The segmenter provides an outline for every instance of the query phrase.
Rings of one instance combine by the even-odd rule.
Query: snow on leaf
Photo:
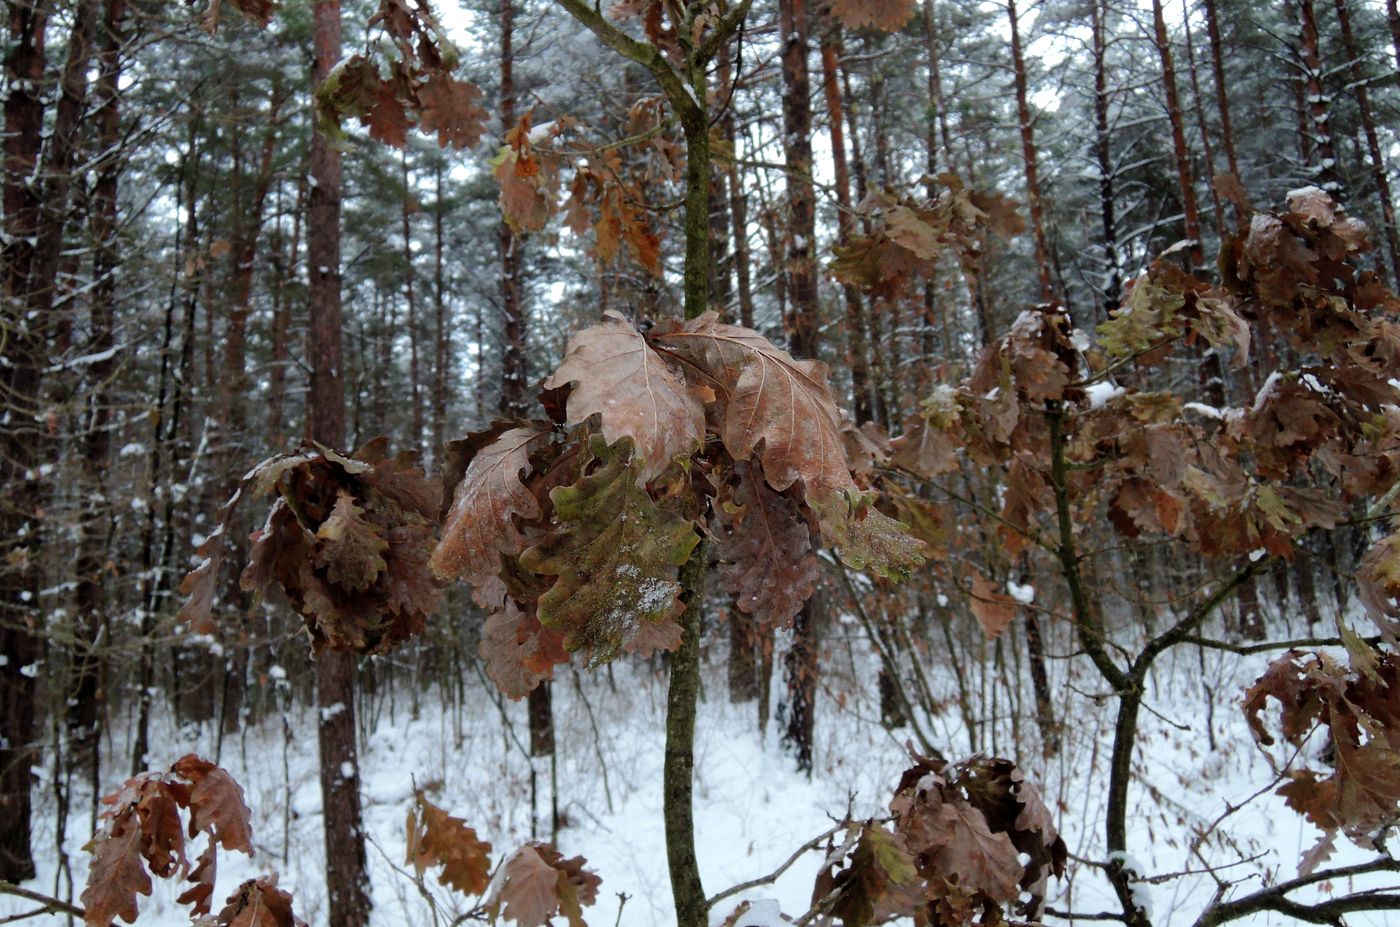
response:
[[[705,432],[704,409],[663,357],[647,345],[642,335],[619,313],[609,310],[603,323],[585,329],[571,337],[563,361],[543,385],[547,390],[573,384],[567,400],[568,424],[577,425],[595,413],[601,416],[603,436],[611,443],[625,435],[632,437],[642,464],[641,478],[645,483],[667,468],[674,456],[690,454],[703,443]]]
[[[675,568],[683,564],[700,538],[689,521],[659,509],[638,481],[642,466],[635,456],[631,439],[625,436],[610,446],[597,435],[591,437],[589,451],[601,465],[572,486],[555,488],[550,493],[558,526],[520,556],[521,567],[535,574],[556,576],[555,582],[538,600],[538,614],[541,624],[567,631],[565,646],[569,651],[585,650],[591,667],[608,662],[647,625],[673,618],[681,608]]]

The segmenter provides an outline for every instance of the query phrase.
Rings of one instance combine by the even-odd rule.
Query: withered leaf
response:
[[[322,543],[318,545],[315,559],[316,565],[326,570],[329,581],[350,590],[361,591],[372,585],[386,566],[383,554],[388,548],[388,542],[381,536],[377,527],[364,518],[365,510],[356,504],[353,495],[347,490],[341,490],[337,495],[332,513],[319,527],[316,536]]]
[[[292,895],[278,888],[276,874],[245,881],[228,899],[226,905],[214,920],[217,927],[307,927],[295,914],[292,905]]]
[[[475,895],[486,890],[490,869],[491,844],[480,840],[473,829],[428,800],[422,789],[417,789],[407,820],[407,863],[412,864],[420,877],[429,866],[440,866],[439,881],[464,894]]]
[[[591,905],[595,899],[600,880],[592,873],[583,869],[584,860],[579,856],[565,861],[552,847],[545,844],[527,844],[514,852],[505,862],[484,905],[493,922],[502,917],[511,920],[519,927],[541,927],[562,908],[574,909],[568,913],[571,924],[576,922],[574,912],[582,905]]]
[[[417,95],[421,108],[419,129],[427,135],[437,134],[439,146],[461,149],[474,147],[479,141],[484,130],[488,114],[479,104],[482,97],[481,91],[473,84],[458,80],[445,73],[439,73],[432,76],[426,85],[418,89]]]
[[[570,487],[556,488],[550,492],[559,526],[520,556],[521,567],[534,573],[558,577],[538,601],[540,623],[567,631],[566,649],[586,651],[590,666],[608,662],[647,625],[674,617],[681,607],[676,571],[700,539],[690,522],[659,509],[638,481],[641,467],[628,436],[609,446],[600,435],[590,438],[590,452],[601,465]]]
[[[543,680],[552,678],[554,665],[568,662],[569,654],[564,648],[564,633],[557,629],[544,627],[533,614],[521,611],[514,601],[506,598],[502,610],[488,616],[478,650],[485,663],[485,673],[505,695],[513,699],[523,698]]]
[[[741,462],[734,467],[739,481],[733,492],[732,503],[720,515],[721,530],[715,534],[715,553],[721,564],[718,573],[722,588],[734,595],[738,608],[766,627],[787,627],[814,590],[820,572],[819,563],[812,549],[808,526],[798,506],[790,499],[772,490],[751,465]]]
[[[223,769],[193,754],[189,754],[179,760],[172,766],[172,770],[190,783],[189,804],[191,812],[190,831],[207,833],[227,850],[252,853],[251,811],[246,804],[241,786]]]
[[[1008,595],[998,592],[977,570],[970,570],[972,581],[970,597],[970,607],[986,638],[990,640],[995,639],[1015,620],[1018,603]]]
[[[842,417],[829,392],[826,367],[817,361],[798,361],[753,330],[719,322],[716,313],[710,312],[679,326],[657,327],[648,341],[691,362],[686,370],[715,391],[719,434],[726,449],[736,461],[756,459],[768,484],[780,493],[800,481],[805,503],[816,513],[823,535],[852,567],[898,577],[922,561],[922,545],[905,534],[899,524],[871,507],[872,495],[860,489],[852,478],[842,436]]]
[[[508,429],[473,458],[455,492],[453,503],[444,521],[442,535],[430,563],[435,572],[446,578],[465,578],[475,586],[481,587],[500,571],[500,552],[518,553],[524,546],[524,540],[513,520],[534,521],[542,516],[538,501],[521,481],[521,472],[530,469],[529,455],[548,440],[548,432],[540,424]]]
[[[604,322],[571,336],[563,361],[543,384],[547,390],[573,383],[567,402],[568,424],[576,426],[595,413],[601,417],[603,436],[611,443],[626,435],[632,438],[642,464],[641,477],[645,483],[666,469],[674,456],[687,455],[703,444],[705,429],[704,409],[663,357],[647,345],[642,335],[619,313],[609,309]]]

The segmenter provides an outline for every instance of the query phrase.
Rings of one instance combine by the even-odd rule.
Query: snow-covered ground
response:
[[[824,657],[839,668],[819,699],[816,771],[808,781],[777,744],[775,723],[760,737],[754,705],[727,703],[721,647],[713,650],[697,727],[696,813],[700,865],[708,894],[767,873],[848,810],[857,818],[880,814],[905,763],[903,734],[879,726],[869,654],[838,642]],[[1319,834],[1268,792],[1226,817],[1217,836],[1192,853],[1190,843],[1202,828],[1271,783],[1271,767],[1252,744],[1237,706],[1242,688],[1260,674],[1268,659],[1182,649],[1163,663],[1143,716],[1130,842],[1135,861],[1150,878],[1234,863],[1217,874],[1226,880],[1248,879],[1236,892],[1257,889],[1261,878],[1288,879]],[[567,855],[581,854],[603,879],[598,904],[584,913],[593,925],[662,925],[673,922],[660,808],[665,677],[647,664],[617,664],[610,677],[561,672],[554,688],[558,739],[559,848]],[[429,907],[403,868],[404,822],[415,784],[433,789],[432,799],[473,826],[501,854],[531,838],[530,766],[521,744],[526,739],[523,703],[499,705],[473,678],[461,711],[445,710],[434,692],[420,693],[420,717],[411,718],[407,694],[379,700],[361,758],[376,927],[433,924]],[[220,760],[244,786],[255,820],[256,858],[221,854],[217,900],[250,875],[277,870],[300,915],[315,927],[326,923],[320,804],[312,710],[298,709],[286,728],[277,716],[225,740]],[[1089,913],[1118,910],[1107,883],[1089,861],[1104,860],[1101,826],[1112,701],[1098,698],[1103,685],[1078,659],[1052,662],[1058,710],[1066,720],[1064,748],[1054,759],[1019,758],[1056,812],[1072,857],[1072,889],[1060,882],[1051,907]],[[1213,876],[1196,874],[1149,882],[1144,888],[1157,924],[1189,925],[1216,890]],[[791,917],[806,911],[820,858],[810,853],[774,885],[753,889],[719,906],[711,916],[719,924],[740,899],[774,899]],[[49,781],[38,783],[35,849],[44,871],[29,887],[54,892],[57,864]],[[948,710],[927,723],[955,757],[967,744],[952,701],[953,681],[934,653],[929,662],[935,692],[948,695]],[[214,736],[208,727],[163,732],[155,750],[167,763],[190,751],[212,758]],[[140,925],[189,924],[173,900],[179,889],[158,883],[153,898],[142,899]],[[78,895],[85,877],[88,816],[76,812],[64,842]],[[429,875],[428,881],[446,914],[467,909]],[[1003,708],[996,747],[1011,753],[1012,713]],[[1032,742],[1034,724],[1028,704],[1014,721],[1023,743]],[[1369,858],[1342,840],[1331,865]],[[0,896],[0,916],[30,909],[33,903]],[[1351,925],[1386,924],[1384,915],[1348,915]],[[851,686],[850,654],[869,684]],[[1291,923],[1280,915],[1260,915],[1252,925]],[[53,914],[27,922],[43,926],[64,920]],[[1320,892],[1345,893],[1352,885],[1322,885]],[[1207,711],[1206,685],[1214,692],[1214,711]],[[125,744],[113,743],[114,756],[125,755]],[[1214,750],[1205,731],[1214,725]]]

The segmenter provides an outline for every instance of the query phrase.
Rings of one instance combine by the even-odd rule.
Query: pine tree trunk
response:
[[[105,705],[104,664],[96,648],[107,622],[107,601],[104,568],[110,535],[102,476],[108,467],[113,423],[108,384],[116,365],[112,353],[115,342],[113,331],[116,290],[118,215],[118,179],[121,165],[120,86],[122,27],[126,0],[108,0],[103,21],[96,90],[98,142],[97,175],[93,191],[92,226],[95,250],[88,353],[97,359],[88,367],[94,388],[89,392],[84,433],[82,475],[86,504],[75,563],[76,582],[75,599],[79,628],[86,649],[79,654],[79,670],[72,684],[70,731],[75,736],[74,749],[91,761],[94,783],[99,779],[97,739]]]
[[[368,927],[370,906],[356,739],[355,659],[351,653],[326,649],[315,655],[321,780],[327,868],[328,920],[337,927]],[[306,436],[332,448],[344,449],[347,439],[343,385],[341,281],[341,214],[342,176],[340,156],[318,129],[313,127],[310,170],[314,183],[308,197],[309,310],[307,352],[311,372]],[[341,0],[316,0],[313,10],[314,80],[318,87],[341,57]]]
[[[1212,181],[1216,173],[1214,152],[1205,115],[1196,62],[1190,19],[1190,0],[1183,0],[1183,26],[1189,81],[1192,94],[1192,109],[1200,135],[1206,171],[1206,177],[1219,240],[1224,243],[1227,233],[1227,228],[1221,198],[1216,185]]]
[[[1370,160],[1373,182],[1378,202],[1393,280],[1400,286],[1400,235],[1397,231],[1395,211],[1384,158],[1379,140],[1375,119],[1360,60],[1360,53],[1352,25],[1347,0],[1334,0],[1345,51],[1349,61],[1354,96],[1357,102]]]
[[[748,202],[740,171],[734,157],[725,161],[724,170],[729,204],[730,226],[733,241],[732,254],[732,267],[735,280],[740,324],[751,328],[754,324],[754,309],[751,276],[751,259],[748,228]],[[730,104],[725,106],[720,117],[721,130],[732,151],[737,152],[732,96],[738,90],[732,86],[733,79],[728,49],[721,49],[718,62],[719,85],[727,95]]]
[[[1336,154],[1331,125],[1330,107],[1322,82],[1322,67],[1315,7],[1312,0],[1299,0],[1298,9],[1300,33],[1299,62],[1303,71],[1303,85],[1310,137],[1309,150],[1313,158],[1308,162],[1323,187],[1336,195],[1340,189],[1339,176],[1336,165]]]
[[[1387,21],[1392,41],[1392,45],[1395,56],[1397,70],[1400,70],[1400,4],[1395,0],[1386,0],[1386,9]]]
[[[411,216],[414,202],[406,147],[401,153],[400,163],[403,192],[403,201],[401,205],[401,227],[405,283],[406,322],[408,329],[410,353],[409,386],[411,405],[411,431],[408,443],[410,449],[416,450],[420,449],[424,427],[424,409],[420,378],[420,337],[415,289],[415,265],[412,244]]]
[[[1019,17],[1015,0],[1008,0],[1007,7],[1010,29],[1013,70],[1024,171],[1034,245],[1034,253],[1041,300],[1048,303],[1055,299],[1050,264],[1048,243],[1045,229],[1044,212],[1032,118],[1028,98],[1028,82],[1020,34]]]
[[[1190,163],[1190,154],[1187,144],[1174,64],[1161,0],[1152,0],[1155,42],[1162,70],[1162,82],[1171,132],[1174,158],[1183,212],[1184,237],[1192,243],[1187,251],[1190,264],[1193,268],[1201,264],[1203,257],[1199,212]]]
[[[850,238],[852,218],[849,169],[847,164],[841,94],[838,78],[839,34],[838,27],[834,24],[823,32],[820,48],[823,77],[823,88],[827,106],[837,205],[838,245],[845,245]],[[847,330],[847,357],[852,383],[852,409],[857,423],[873,420],[873,408],[867,359],[868,347],[865,310],[859,293],[854,286],[847,284],[842,286]]]
[[[1237,180],[1241,179],[1233,131],[1223,60],[1222,39],[1216,9],[1216,0],[1204,0],[1207,30],[1211,56],[1211,66],[1221,127],[1221,139],[1228,171]],[[1239,207],[1235,206],[1236,221],[1240,220]]]
[[[445,284],[444,251],[444,208],[442,188],[442,164],[439,159],[434,170],[435,191],[434,214],[434,274],[433,278],[434,302],[434,357],[432,393],[432,454],[434,463],[439,465],[446,438],[450,352]]]
[[[0,431],[0,596],[0,650],[7,658],[0,668],[0,821],[0,880],[18,882],[33,878],[35,871],[30,845],[32,768],[37,756],[34,733],[35,677],[31,668],[39,655],[39,614],[37,603],[40,534],[37,515],[42,497],[33,473],[40,461],[42,444],[35,428],[12,425]],[[26,289],[39,221],[40,204],[35,186],[28,182],[36,171],[42,142],[44,52],[48,2],[9,3],[5,110],[3,220],[4,327],[3,362],[4,414],[13,422],[35,422],[44,361],[46,320],[26,320]]]
[[[1095,123],[1095,153],[1099,176],[1100,215],[1106,270],[1103,298],[1104,319],[1119,306],[1122,291],[1121,254],[1118,240],[1113,166],[1111,156],[1109,118],[1109,92],[1107,88],[1105,25],[1104,18],[1107,12],[1105,0],[1091,0],[1091,28],[1094,65],[1095,99],[1094,107]]]
[[[789,227],[784,242],[788,303],[785,327],[793,354],[804,359],[817,357],[820,321],[815,262],[815,199],[811,175],[812,170],[808,0],[780,0],[778,11],[782,54],[784,147]],[[794,751],[799,769],[811,774],[813,718],[815,696],[816,626],[810,601],[794,622],[794,637],[785,672],[789,711],[785,739]]]

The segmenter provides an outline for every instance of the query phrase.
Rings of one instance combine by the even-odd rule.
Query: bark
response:
[[[748,229],[748,204],[740,170],[733,157],[725,163],[724,169],[729,205],[730,227],[733,240],[732,267],[736,286],[740,324],[751,328],[754,324],[754,306],[751,277],[751,256]],[[721,130],[732,151],[737,152],[733,106],[727,104],[719,117]],[[732,85],[728,48],[721,50],[719,61],[719,86],[727,88],[731,97],[735,91]]]
[[[1114,186],[1114,171],[1111,156],[1109,122],[1109,92],[1107,86],[1105,24],[1104,20],[1107,10],[1105,0],[1091,0],[1091,27],[1095,90],[1094,116],[1095,120],[1095,153],[1099,176],[1100,215],[1106,270],[1102,304],[1105,318],[1119,306],[1122,291],[1121,262],[1117,230],[1116,197]]]
[[[420,446],[424,428],[424,410],[422,392],[420,385],[420,337],[415,289],[415,266],[412,248],[412,233],[411,218],[414,206],[406,147],[401,153],[401,176],[403,189],[401,209],[401,228],[405,281],[406,324],[408,328],[410,352],[409,386],[411,403],[411,432],[408,446],[416,451]]]
[[[1400,4],[1395,0],[1386,0],[1386,11],[1388,27],[1391,35],[1392,45],[1395,57],[1397,70],[1400,70]]]
[[[1204,112],[1190,20],[1190,0],[1183,0],[1183,26],[1187,64],[1187,70],[1192,96],[1192,108],[1200,136],[1205,165],[1207,182],[1218,236],[1221,242],[1225,241],[1227,230],[1222,202],[1216,185],[1212,181],[1216,173],[1214,152]]]
[[[522,269],[522,241],[502,218],[498,226],[497,236],[500,265],[500,299],[503,348],[500,410],[506,417],[523,417],[528,414],[529,400],[526,388],[528,380],[527,344],[528,326],[520,290],[520,277]],[[501,97],[499,116],[503,131],[511,130],[516,120],[513,69],[513,36],[514,0],[500,0],[500,79]]]
[[[1334,0],[1345,52],[1348,57],[1354,96],[1357,102],[1370,161],[1371,171],[1382,222],[1393,279],[1400,285],[1400,236],[1397,232],[1395,210],[1375,119],[1360,59],[1359,47],[1353,29],[1347,0]]]
[[[34,737],[35,679],[31,668],[39,654],[40,615],[38,609],[41,492],[36,473],[41,458],[41,429],[37,420],[40,381],[45,364],[45,318],[32,318],[27,310],[27,284],[32,265],[40,212],[39,196],[29,180],[36,172],[42,140],[44,105],[41,97],[48,4],[12,2],[8,9],[9,46],[6,61],[4,164],[4,330],[2,381],[6,428],[0,431],[0,545],[0,652],[8,657],[0,671],[0,818],[7,824],[0,832],[0,880],[19,882],[35,875],[30,843],[32,767],[37,756]]]
[[[1028,83],[1020,34],[1019,17],[1015,0],[1008,0],[1007,9],[1010,27],[1013,70],[1024,171],[1034,245],[1034,254],[1039,286],[1039,299],[1048,302],[1055,300],[1046,232],[1033,123],[1028,100]]]
[[[1223,60],[1222,42],[1216,8],[1216,0],[1204,0],[1207,30],[1211,56],[1211,66],[1221,127],[1221,141],[1229,173],[1236,178],[1241,178],[1234,138]],[[1241,218],[1239,207],[1235,205],[1234,210],[1237,223]]]
[[[327,867],[328,920],[339,927],[367,927],[371,905],[368,893],[367,862],[363,832],[356,736],[355,661],[351,653],[326,649],[316,655],[318,734]],[[310,170],[314,183],[308,197],[309,310],[307,352],[311,372],[306,436],[334,449],[346,447],[345,405],[343,387],[341,277],[340,267],[342,174],[340,156],[318,129],[313,127]],[[319,85],[341,57],[341,0],[317,0],[313,8],[314,82]]]
[[[786,251],[785,270],[788,305],[784,322],[791,350],[796,357],[816,358],[820,324],[815,261],[815,197],[812,182],[811,113],[808,57],[810,45],[807,0],[780,0],[778,10],[782,56],[784,148],[789,228],[784,242]],[[785,674],[790,708],[785,740],[794,752],[799,770],[811,774],[815,673],[808,670],[816,655],[816,629],[811,613],[814,606],[810,601],[794,622],[794,637]]]
[[[1187,144],[1174,64],[1161,0],[1152,0],[1153,10],[1154,38],[1162,70],[1162,82],[1171,132],[1175,165],[1183,212],[1184,237],[1192,243],[1187,253],[1191,268],[1198,267],[1203,259],[1199,212],[1190,163],[1190,154]]]
[[[1315,7],[1312,0],[1300,0],[1298,5],[1299,25],[1299,64],[1302,69],[1302,81],[1309,134],[1307,148],[1310,157],[1304,164],[1315,169],[1317,177],[1323,187],[1335,193],[1340,189],[1339,176],[1336,167],[1336,155],[1331,126],[1330,106],[1322,83],[1322,67]]]
[[[851,234],[852,210],[849,173],[844,136],[844,121],[837,67],[840,40],[838,28],[834,25],[824,32],[820,48],[823,76],[823,88],[827,107],[837,204],[838,245],[846,245]],[[847,330],[847,357],[852,383],[852,409],[857,422],[870,421],[873,415],[867,356],[868,349],[865,309],[859,293],[854,286],[847,284],[842,286]]]
[[[88,353],[98,359],[88,367],[91,385],[85,417],[81,477],[86,505],[75,563],[76,582],[75,603],[84,650],[77,654],[78,670],[72,684],[70,726],[76,752],[90,760],[94,784],[98,781],[99,752],[95,745],[105,707],[104,665],[97,647],[107,623],[107,601],[104,568],[111,533],[102,475],[107,471],[113,423],[108,383],[117,365],[112,354],[118,256],[118,188],[121,156],[120,87],[122,24],[125,14],[125,0],[107,0],[101,32],[96,91],[98,148],[91,223],[95,245]]]
[[[434,463],[438,463],[446,440],[445,430],[447,413],[450,354],[444,268],[444,224],[445,212],[442,190],[442,164],[440,159],[435,166],[434,241],[434,265],[433,288],[434,310],[434,355],[432,397],[432,446]]]

